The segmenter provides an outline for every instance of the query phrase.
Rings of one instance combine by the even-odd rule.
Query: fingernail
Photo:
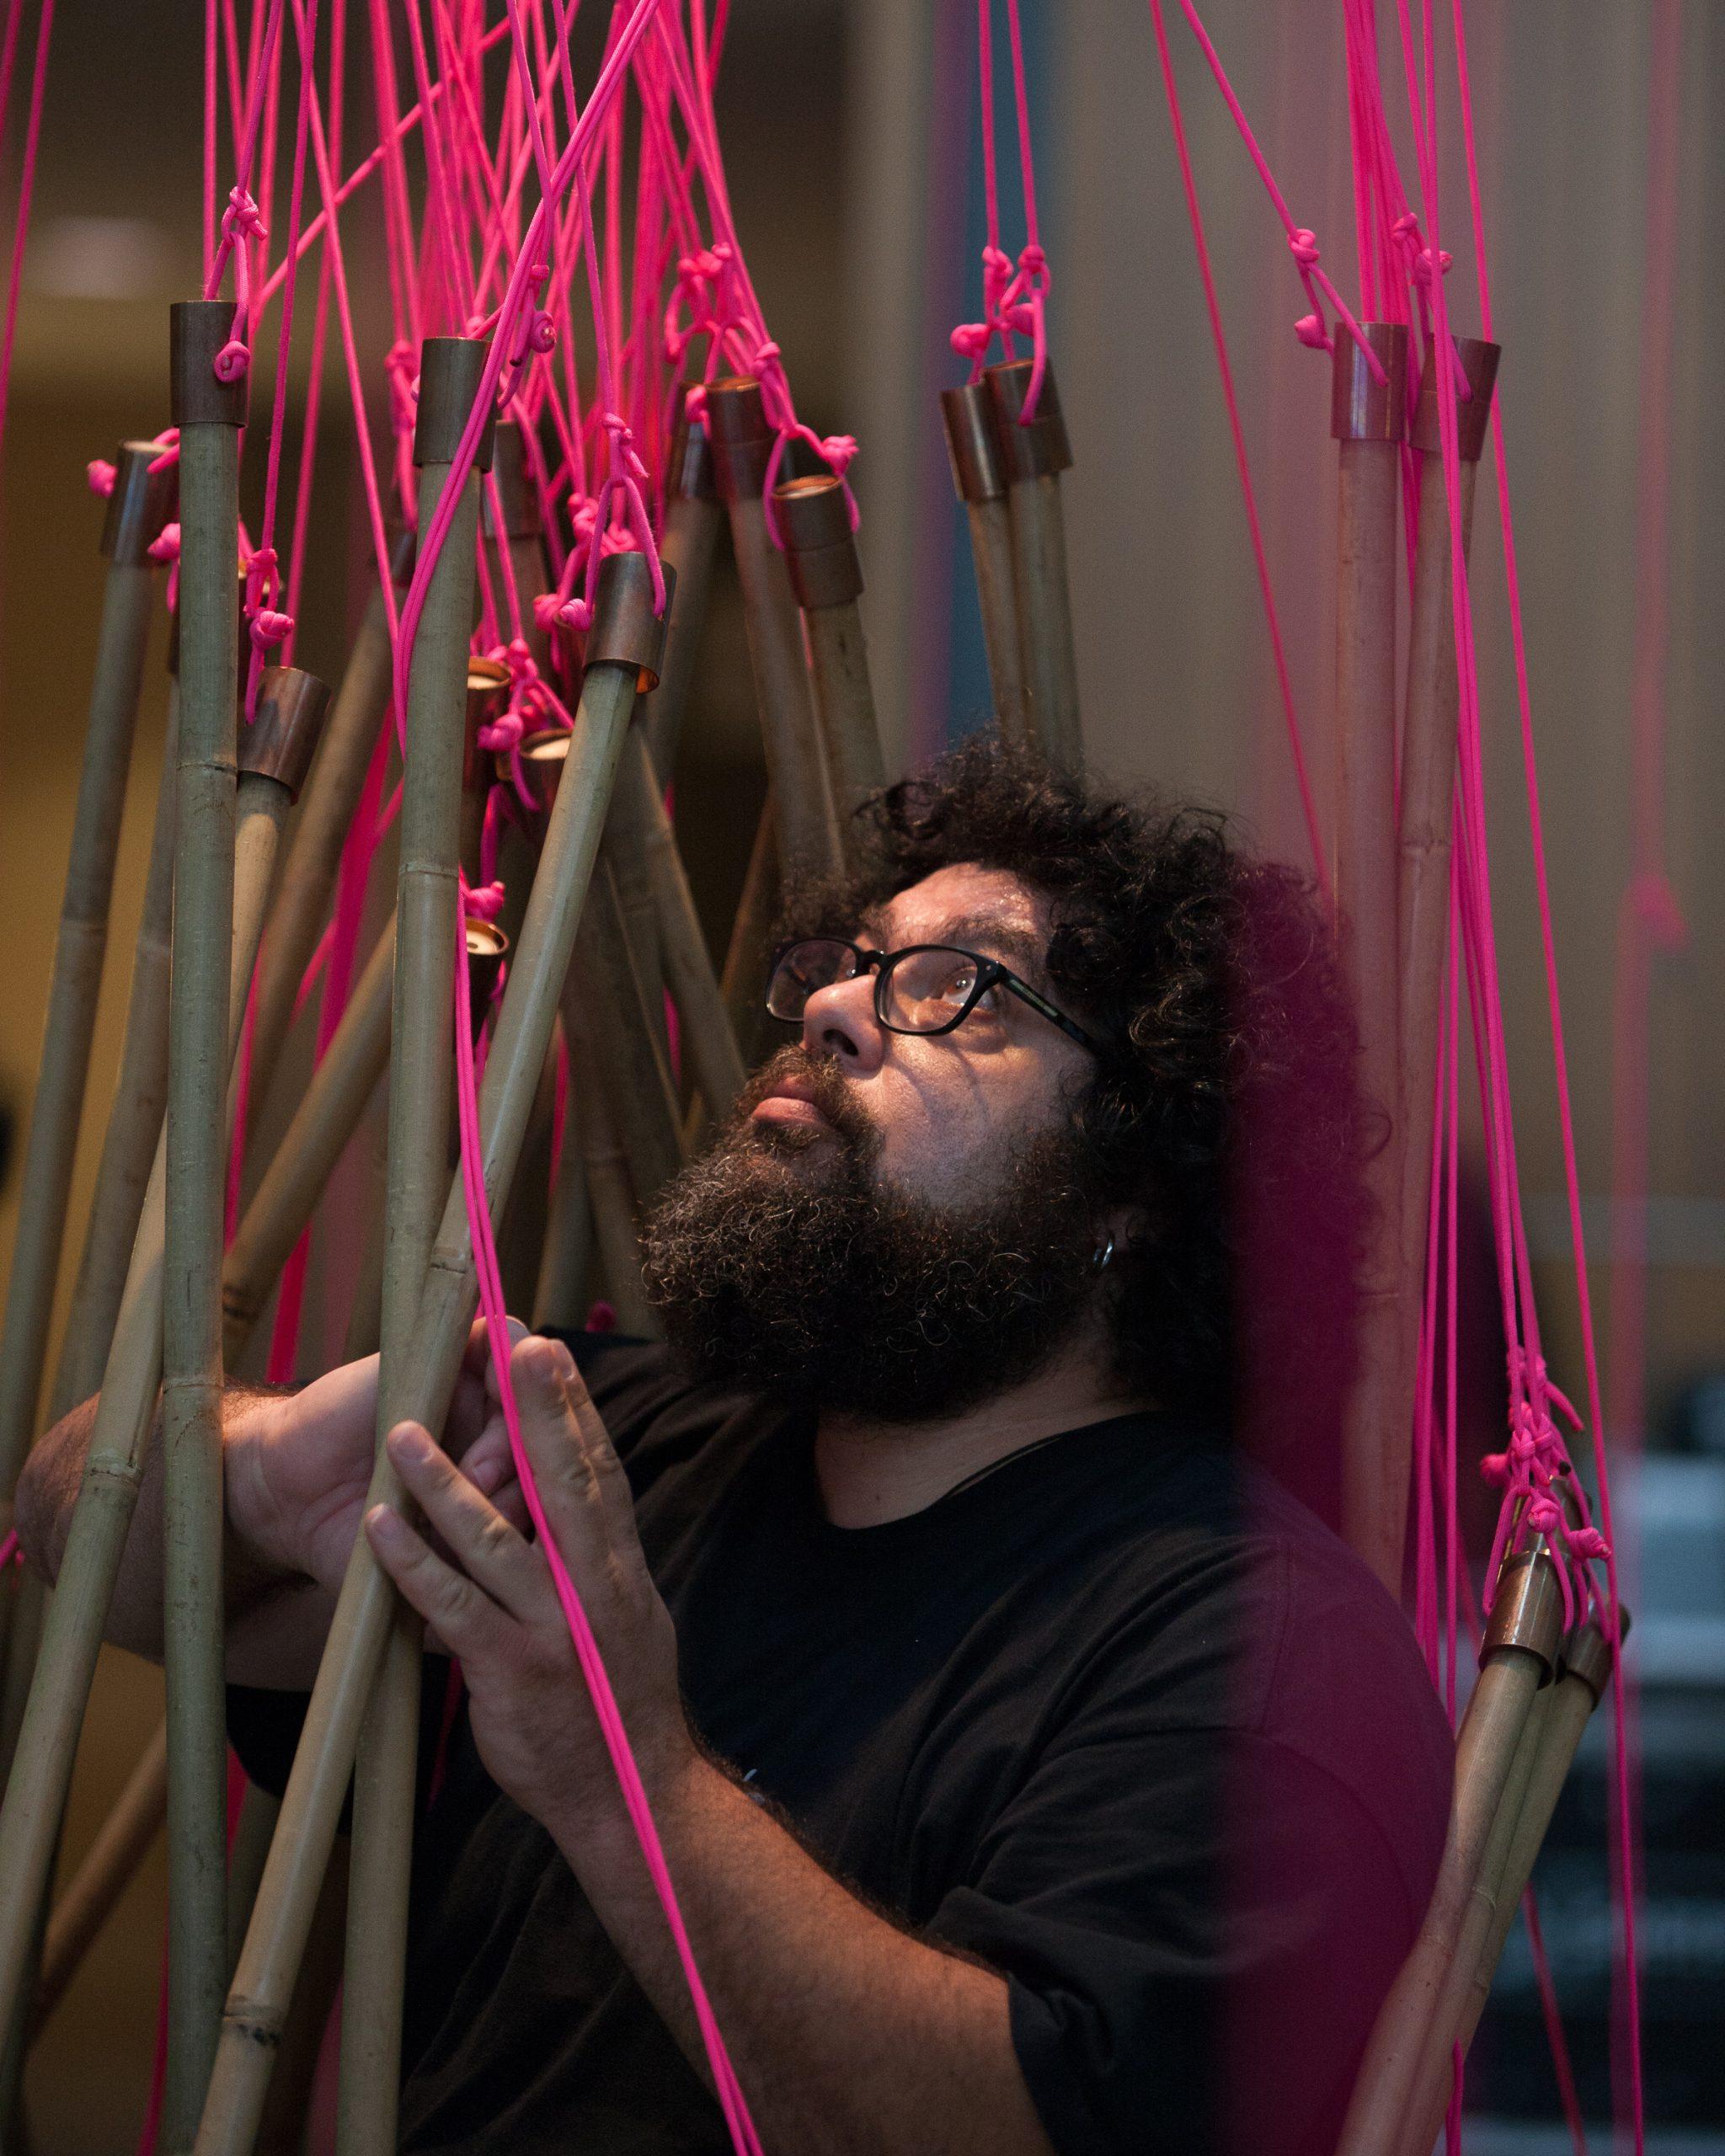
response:
[[[481,1461],[468,1472],[468,1479],[482,1494],[491,1495],[498,1486],[503,1476],[503,1463],[494,1457]]]
[[[389,1449],[395,1455],[415,1461],[426,1458],[432,1449],[430,1440],[416,1425],[407,1423],[398,1426],[389,1433],[387,1441]]]
[[[398,1516],[389,1506],[381,1504],[372,1508],[365,1516],[364,1525],[368,1534],[375,1539],[387,1540],[398,1531],[400,1523]]]

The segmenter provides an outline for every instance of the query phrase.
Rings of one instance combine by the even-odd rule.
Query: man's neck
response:
[[[1102,1344],[1087,1333],[1023,1383],[953,1417],[921,1423],[889,1422],[825,1409],[819,1418],[814,1462],[826,1515],[835,1526],[849,1529],[875,1526],[917,1513],[984,1470],[1046,1438],[1148,1406],[1111,1379]]]

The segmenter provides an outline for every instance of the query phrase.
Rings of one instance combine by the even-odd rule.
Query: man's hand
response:
[[[446,1553],[442,1555],[390,1507],[376,1507],[365,1519],[372,1549],[403,1595],[464,1666],[474,1738],[488,1770],[499,1786],[559,1839],[622,1819],[622,1797],[585,1684],[547,1557],[486,1492],[494,1456],[478,1443],[459,1467],[415,1425],[404,1423],[389,1434],[390,1456]],[[568,1351],[559,1343],[532,1337],[516,1343],[510,1364],[525,1445],[550,1529],[587,1614],[650,1799],[662,1796],[697,1756],[679,1697],[673,1623],[651,1580],[637,1533],[628,1481]]]
[[[227,1518],[243,1552],[264,1572],[303,1575],[333,1593],[339,1588],[355,1536],[373,1466],[379,1362],[376,1355],[332,1370],[296,1393],[254,1401],[252,1412],[230,1428],[226,1459]],[[444,1441],[475,1485],[513,1518],[526,1519],[501,1414],[497,1411],[483,1324],[474,1326],[444,1430]]]

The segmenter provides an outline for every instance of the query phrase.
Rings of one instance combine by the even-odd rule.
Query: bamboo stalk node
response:
[[[1351,335],[1337,335],[1333,357],[1331,430],[1333,439],[1343,441],[1400,442],[1405,432],[1407,332],[1404,324],[1369,322],[1360,325],[1365,337],[1386,378],[1379,381],[1365,351]]]
[[[1458,394],[1456,410],[1459,458],[1466,463],[1479,462],[1488,430],[1495,382],[1501,358],[1501,345],[1476,339],[1455,339],[1451,341],[1466,381],[1469,394],[1464,401]],[[1429,355],[1423,370],[1407,435],[1412,446],[1423,454],[1441,454],[1436,370]]]
[[[238,772],[274,779],[286,788],[291,802],[298,799],[321,737],[330,701],[329,686],[309,671],[293,666],[271,666],[264,671],[255,718],[238,729]]]
[[[248,374],[241,369],[232,381],[223,380],[215,370],[217,356],[232,340],[237,309],[233,301],[200,299],[174,303],[170,309],[170,377],[172,421],[177,428],[206,424],[241,427],[246,423]]]
[[[422,340],[419,391],[413,450],[416,466],[447,465],[454,462],[467,422],[478,398],[489,345],[484,339],[431,335]],[[494,406],[481,434],[474,461],[477,471],[489,471],[493,458],[496,418]]]
[[[112,563],[130,567],[143,566],[148,559],[147,549],[176,512],[178,490],[177,463],[161,462],[165,452],[158,441],[125,441],[115,452],[114,487],[109,495],[99,546],[101,555]]]
[[[762,494],[775,435],[766,414],[760,381],[752,376],[722,378],[708,385],[705,399],[706,423],[710,439],[714,481],[719,499],[726,504]]]
[[[1007,474],[995,426],[991,398],[987,385],[980,382],[942,390],[940,398],[944,430],[955,488],[959,499],[968,504],[1005,499],[1007,489]]]
[[[773,504],[792,588],[800,608],[824,609],[854,602],[863,592],[863,578],[845,487],[836,475],[826,474],[793,478],[774,488]]]
[[[665,589],[664,613],[654,615],[654,587],[648,557],[640,552],[628,551],[611,554],[601,562],[598,575],[593,618],[585,642],[584,668],[604,662],[635,667],[638,693],[645,695],[657,686],[675,587],[675,570],[662,564]]]
[[[1008,481],[1049,478],[1071,467],[1073,460],[1052,366],[1045,363],[1040,392],[1032,419],[1023,418],[1034,363],[1027,359],[998,363],[985,369],[984,378],[989,397],[999,455]]]

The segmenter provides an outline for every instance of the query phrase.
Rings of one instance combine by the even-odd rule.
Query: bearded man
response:
[[[870,867],[851,884],[798,894],[767,991],[772,1015],[797,1030],[644,1225],[645,1273],[669,1344],[523,1337],[511,1367],[548,1524],[587,1607],[631,1737],[706,1985],[765,2147],[777,2156],[1120,2156],[1222,2150],[1313,2156],[1332,2143],[1371,2020],[1423,1915],[1444,1837],[1452,1748],[1407,1625],[1389,1597],[1287,1486],[1326,1503],[1348,1369],[1361,1149],[1370,1141],[1327,931],[1294,878],[1236,850],[1215,819],[1106,800],[997,750],[974,746],[873,804]],[[404,2148],[664,2156],[728,2145],[684,1982],[585,1692],[543,1556],[531,1539],[478,1339],[440,1448],[411,1426],[388,1440],[428,1531],[380,1507],[363,1522],[377,1556],[461,1668],[466,1694],[417,1824],[401,2113]],[[226,1418],[232,1734],[254,1777],[280,1788],[364,1497],[377,1390],[373,1362],[280,1396],[235,1389]],[[19,1500],[25,1549],[51,1578],[89,1433],[83,1408],[39,1449]],[[114,1605],[111,1637],[160,1654],[160,1495],[152,1466]],[[426,1688],[429,1759],[447,1673],[433,1657]]]

